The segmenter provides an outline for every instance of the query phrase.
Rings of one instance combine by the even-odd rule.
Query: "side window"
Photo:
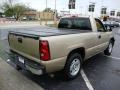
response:
[[[105,30],[104,26],[99,19],[95,19],[96,23],[97,29],[99,32],[105,32]]]

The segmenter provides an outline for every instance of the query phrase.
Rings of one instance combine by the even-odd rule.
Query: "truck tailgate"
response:
[[[15,49],[16,53],[21,54],[23,54],[21,55],[26,57],[26,55],[29,59],[31,57],[34,58],[39,59],[39,36],[32,35],[19,33],[9,33],[8,39],[9,39],[10,48],[14,51]]]

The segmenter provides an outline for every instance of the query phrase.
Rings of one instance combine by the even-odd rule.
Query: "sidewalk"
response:
[[[36,26],[40,26],[40,23],[38,22],[20,22],[18,23],[13,23],[9,24],[8,22],[8,24],[4,23],[5,24],[0,24],[0,29],[5,28],[9,28],[7,27],[11,28],[22,27],[29,27]]]
[[[38,85],[25,77],[17,71],[3,60],[0,58],[0,90],[43,90],[43,88],[42,88]]]
[[[22,22],[9,23],[0,23],[0,28],[9,27],[14,27],[27,26],[41,26],[39,25],[45,26],[46,24],[46,22],[44,21],[41,22],[37,21],[28,21],[24,22],[26,21],[20,21]],[[51,21],[47,21],[47,24],[53,24],[55,22]]]

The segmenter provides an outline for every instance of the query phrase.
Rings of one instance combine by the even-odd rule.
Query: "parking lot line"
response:
[[[112,59],[119,60],[120,62],[120,58],[111,56],[103,55],[109,58],[114,58]]]
[[[94,89],[87,77],[83,69],[82,68],[81,73],[82,77],[84,80],[89,90],[94,90]]]

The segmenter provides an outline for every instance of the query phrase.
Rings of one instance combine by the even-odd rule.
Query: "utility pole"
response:
[[[47,24],[47,18],[44,14],[44,16],[46,20],[45,21],[46,26]],[[46,1],[46,10],[47,8],[47,0]],[[48,14],[48,11],[47,12]]]
[[[82,15],[83,14],[82,11],[83,7],[81,5],[80,8],[80,14]]]
[[[56,0],[55,1],[55,11],[56,9]]]
[[[54,23],[56,26],[57,22],[56,17],[57,15],[57,14],[56,10],[57,12],[56,7],[56,0],[55,1],[55,5],[54,16]]]
[[[41,17],[41,13],[39,11],[39,17],[40,25],[42,25]]]
[[[101,10],[104,6],[103,5],[103,0],[101,0]],[[104,16],[102,13],[100,14],[103,16]]]

